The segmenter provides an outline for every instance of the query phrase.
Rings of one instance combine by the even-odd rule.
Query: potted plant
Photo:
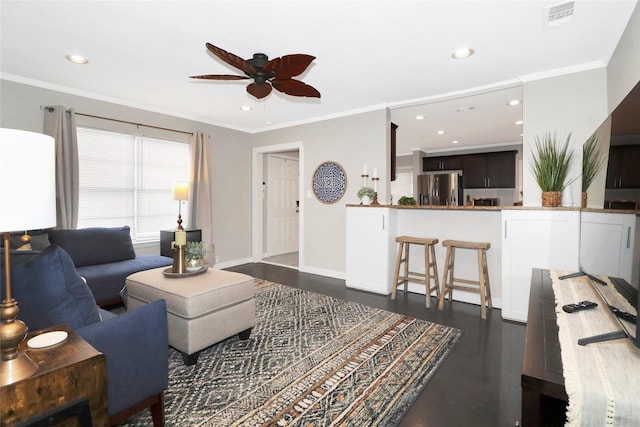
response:
[[[398,205],[408,205],[412,206],[417,204],[416,200],[413,197],[401,196],[398,201]]]
[[[583,146],[582,180],[582,208],[587,208],[587,192],[589,188],[596,176],[605,164],[607,159],[598,150],[598,145],[597,130],[585,143]]]
[[[549,207],[556,207],[561,205],[562,199],[562,190],[572,182],[566,182],[568,173],[573,161],[573,152],[569,151],[569,144],[571,133],[567,136],[565,143],[559,145],[555,134],[546,133],[542,138],[536,136],[535,143],[535,147],[532,153],[533,159],[531,169],[538,184],[542,191],[542,206]]]
[[[358,192],[358,198],[360,198],[361,202],[361,204],[368,205],[373,201],[375,195],[375,191],[371,188],[366,186],[363,186]]]
[[[204,246],[203,242],[199,241],[188,241],[186,247],[185,253],[186,263],[186,268],[188,272],[193,272],[198,271],[204,267],[205,263],[205,258],[207,251],[206,247]]]

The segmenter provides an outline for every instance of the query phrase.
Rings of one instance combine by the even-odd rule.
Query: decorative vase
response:
[[[366,205],[370,205],[372,201],[370,197],[366,195],[364,195],[361,199],[361,204]]]
[[[558,191],[553,191],[549,192],[542,192],[542,207],[557,207],[561,205],[562,199],[562,192]]]
[[[584,208],[582,209],[587,208],[588,194],[587,192],[582,192],[582,196],[581,207]]]
[[[187,272],[196,272],[200,270],[201,270],[204,265],[204,261],[201,257],[196,259],[189,259],[186,264],[186,268]]]

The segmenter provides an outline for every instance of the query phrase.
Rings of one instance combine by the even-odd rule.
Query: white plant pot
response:
[[[372,199],[368,196],[367,197],[366,195],[361,198],[361,203],[364,205],[370,205],[372,203]]]

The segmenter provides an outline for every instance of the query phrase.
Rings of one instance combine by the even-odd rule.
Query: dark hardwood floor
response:
[[[282,284],[364,304],[461,329],[464,335],[401,422],[400,427],[448,427],[468,426],[481,427],[514,426],[520,421],[521,407],[521,393],[520,382],[525,332],[525,325],[501,320],[500,309],[489,310],[486,321],[481,320],[479,306],[456,302],[446,303],[443,311],[438,311],[436,298],[432,298],[430,310],[425,307],[424,295],[400,292],[395,301],[389,297],[346,288],[344,281],[311,274],[301,273],[294,269],[259,263],[252,263],[227,269]]]

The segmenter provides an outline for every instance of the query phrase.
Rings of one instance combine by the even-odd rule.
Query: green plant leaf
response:
[[[561,191],[567,186],[574,180],[567,181],[568,173],[574,159],[573,152],[569,150],[569,143],[571,136],[570,132],[563,144],[559,145],[556,135],[548,133],[540,137],[536,136],[535,141],[535,147],[532,151],[532,163],[530,166],[533,174],[538,184],[543,192],[556,191]]]
[[[582,191],[586,192],[599,172],[604,166],[606,164],[607,158],[598,151],[598,144],[597,131],[587,140],[583,146],[582,173]]]

